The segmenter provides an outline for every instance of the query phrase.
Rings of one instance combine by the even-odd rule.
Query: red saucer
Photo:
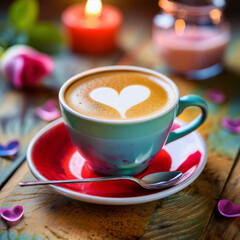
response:
[[[168,189],[160,190],[145,190],[135,183],[125,180],[93,183],[61,184],[52,186],[56,191],[73,198],[85,201],[98,203],[111,204],[130,204],[151,201],[171,194],[180,190],[195,180],[202,170],[206,161],[206,150],[204,142],[198,133],[194,132],[183,138],[167,145],[161,151],[146,170],[140,176],[136,176],[140,178],[147,174],[163,171],[171,171],[175,170],[184,172],[182,179],[174,186]],[[38,179],[49,180],[99,177],[86,168],[84,158],[77,152],[72,144],[62,119],[59,119],[50,124],[42,130],[35,136],[30,145],[28,151],[28,163],[31,170]],[[177,120],[173,128],[177,128],[184,123]]]

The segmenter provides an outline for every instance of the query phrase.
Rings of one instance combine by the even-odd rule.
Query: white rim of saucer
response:
[[[152,120],[164,115],[169,112],[178,104],[180,96],[179,97],[179,92],[178,88],[174,82],[168,77],[163,74],[153,70],[141,67],[135,66],[116,65],[112,66],[100,67],[88,70],[73,76],[62,85],[59,92],[59,100],[61,104],[67,111],[76,116],[83,119],[94,122],[112,124],[132,124],[144,122]],[[176,99],[173,102],[168,108],[161,112],[151,116],[139,119],[127,120],[111,120],[99,119],[83,115],[74,110],[67,105],[65,101],[64,96],[65,91],[68,87],[71,84],[78,79],[81,78],[95,74],[103,72],[108,72],[110,71],[132,71],[146,73],[157,76],[158,77],[169,84],[172,88],[176,95]]]
[[[190,134],[196,134],[196,135],[200,142],[203,150],[201,160],[197,168],[194,172],[189,178],[175,186],[169,188],[160,192],[136,197],[124,197],[120,198],[108,197],[102,197],[80,193],[66,189],[65,188],[53,185],[48,185],[48,187],[61,194],[70,198],[86,202],[98,204],[113,205],[128,205],[145,203],[163,198],[173,194],[183,189],[192,183],[200,174],[203,170],[205,166],[207,159],[207,150],[205,142],[201,136],[196,130]],[[37,179],[45,181],[48,180],[40,174],[34,165],[32,159],[31,155],[33,146],[39,138],[42,135],[53,127],[63,122],[63,118],[59,118],[46,126],[35,135],[31,141],[28,148],[27,153],[27,162],[31,172]],[[175,121],[184,124],[186,123],[183,120],[176,119]]]

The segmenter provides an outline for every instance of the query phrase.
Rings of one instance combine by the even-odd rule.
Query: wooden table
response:
[[[205,98],[209,105],[210,114],[206,122],[199,130],[208,145],[208,158],[206,167],[200,176],[189,186],[183,190],[171,196],[152,202],[138,205],[126,206],[109,206],[97,205],[81,202],[64,197],[43,186],[31,188],[21,188],[17,185],[20,180],[34,180],[24,159],[28,144],[35,133],[47,123],[37,118],[34,114],[34,109],[42,104],[48,99],[57,97],[58,90],[62,83],[71,76],[84,70],[100,66],[120,64],[142,66],[164,72],[162,61],[153,49],[151,38],[151,16],[144,16],[136,22],[136,17],[125,14],[125,24],[120,35],[121,50],[107,56],[95,57],[74,55],[66,51],[61,55],[54,58],[56,67],[52,76],[47,80],[43,86],[35,90],[16,91],[7,84],[4,80],[0,78],[0,142],[5,143],[12,139],[19,139],[21,143],[20,153],[13,159],[0,158],[0,208],[6,207],[11,208],[16,205],[23,205],[25,210],[24,217],[18,225],[9,228],[0,219],[0,240],[13,239],[128,239],[215,239],[240,239],[240,218],[226,218],[220,215],[216,207],[219,200],[225,198],[231,200],[236,204],[240,204],[240,178],[239,174],[240,166],[239,149],[240,135],[232,134],[221,127],[221,119],[226,115],[233,117],[240,117],[240,77],[227,69],[220,75],[207,81],[191,81],[178,76],[169,75],[175,82],[180,90],[180,94],[196,93]],[[226,94],[226,102],[220,105],[212,102],[206,98],[206,91],[216,87]],[[179,117],[186,121],[191,121],[199,112],[194,109],[188,109]],[[237,53],[230,48],[226,59],[231,69],[231,61]]]

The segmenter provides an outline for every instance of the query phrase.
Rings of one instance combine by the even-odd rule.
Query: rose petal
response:
[[[24,54],[19,57],[22,57],[24,59],[24,63],[25,65],[22,77],[23,85],[28,86],[35,86],[46,76],[53,70],[53,64],[49,57],[47,57],[42,54],[36,54],[28,55]]]
[[[6,76],[12,83],[15,87],[19,89],[22,88],[23,85],[22,80],[21,80],[24,67],[24,59],[23,59],[19,57],[16,57],[11,60],[7,66],[6,64],[5,72]]]
[[[49,100],[41,107],[39,107],[35,110],[35,114],[40,118],[46,121],[51,121],[56,119],[60,117],[61,114],[60,113],[59,109],[57,107],[57,102],[54,100]]]
[[[0,143],[0,157],[2,157],[11,156],[15,154],[19,151],[20,145],[18,140],[13,140],[15,141],[11,141],[6,144],[7,145],[1,145]]]
[[[206,95],[207,95],[208,98],[212,101],[216,103],[219,103],[220,104],[224,102],[225,100],[225,94],[219,90],[215,89],[211,90],[209,90]]]
[[[8,80],[17,88],[21,88],[25,86],[29,86],[32,87],[36,86],[39,82],[43,80],[43,78],[52,72],[54,67],[52,59],[47,55],[39,52],[27,46],[20,45],[16,45],[9,48],[3,55],[0,64],[0,68],[2,73],[6,78]]]
[[[223,199],[218,202],[218,209],[221,214],[226,217],[239,217],[240,215],[240,206],[238,206],[233,203],[229,200]]]
[[[240,117],[233,119],[235,118],[225,117],[221,120],[223,121],[221,122],[223,127],[227,130],[233,133],[239,134],[240,132]]]
[[[19,220],[23,215],[24,211],[23,206],[19,205],[16,206],[12,209],[4,208],[0,210],[0,214],[2,218],[8,222],[14,222]]]

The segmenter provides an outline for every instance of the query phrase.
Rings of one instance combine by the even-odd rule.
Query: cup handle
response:
[[[200,97],[196,95],[187,95],[182,97],[181,97],[179,101],[177,113],[177,116],[181,114],[184,110],[186,108],[192,106],[196,106],[200,108],[201,110],[201,114],[197,116],[194,120],[184,126],[181,127],[177,129],[170,133],[167,139],[166,144],[178,139],[186,135],[195,130],[206,120],[207,116],[207,109],[208,111],[207,103]]]

